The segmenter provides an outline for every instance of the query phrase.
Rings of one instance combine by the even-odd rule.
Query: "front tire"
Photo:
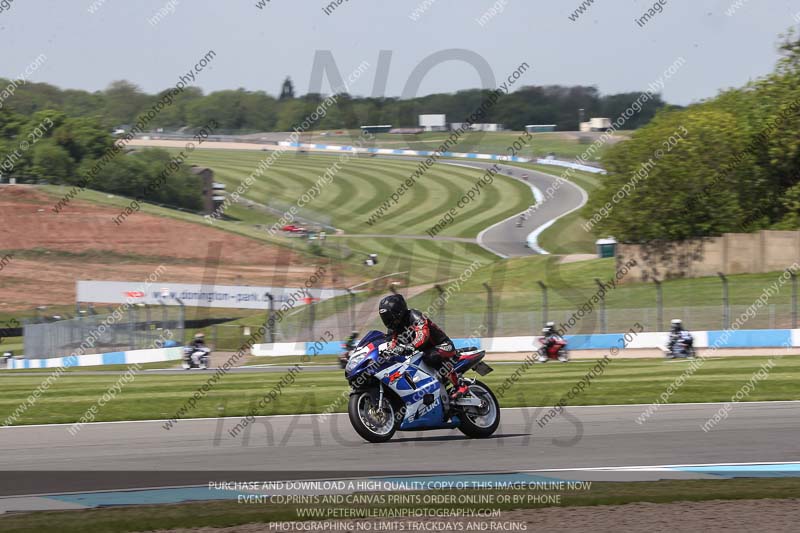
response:
[[[372,395],[367,391],[358,391],[350,395],[348,407],[348,413],[351,424],[358,434],[367,441],[374,443],[382,443],[391,439],[398,427],[398,422],[392,402],[384,396],[382,407],[376,408],[372,399]]]
[[[465,435],[471,438],[486,438],[492,435],[496,431],[499,426],[500,420],[500,407],[498,401],[490,388],[480,381],[476,381],[469,386],[470,394],[479,398],[485,403],[477,412],[473,412],[475,408],[471,409],[465,409],[459,416],[461,422],[458,429]]]

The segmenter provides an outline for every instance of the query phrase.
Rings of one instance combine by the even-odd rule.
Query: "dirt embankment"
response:
[[[119,225],[112,220],[120,214],[120,209],[74,200],[58,214],[51,210],[57,198],[32,186],[0,186],[0,256],[11,255],[0,273],[0,312],[16,311],[42,305],[72,304],[75,300],[75,281],[83,280],[143,281],[162,264],[167,268],[158,280],[194,284],[212,278],[216,284],[267,285],[274,283],[280,285],[302,284],[317,268],[308,259],[285,249],[202,225],[136,212]],[[319,285],[332,286],[332,281],[328,275]]]

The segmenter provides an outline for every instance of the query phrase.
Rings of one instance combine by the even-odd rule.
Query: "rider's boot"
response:
[[[450,398],[452,402],[453,401],[457,400],[465,395],[469,390],[468,383],[461,381],[455,371],[449,371],[448,378],[452,386],[453,391]]]

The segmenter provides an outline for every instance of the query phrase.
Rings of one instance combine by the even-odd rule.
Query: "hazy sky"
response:
[[[315,51],[330,49],[344,77],[365,60],[371,66],[349,90],[356,95],[371,95],[380,49],[393,51],[385,95],[400,96],[412,70],[431,54],[456,47],[471,50],[487,61],[499,82],[524,61],[532,66],[517,84],[595,85],[604,94],[644,89],[681,55],[687,63],[666,83],[662,95],[671,103],[684,104],[715,95],[720,89],[741,85],[773,69],[778,35],[797,23],[800,0],[662,0],[664,10],[641,27],[635,21],[655,2],[636,0],[596,0],[576,22],[568,18],[582,0],[345,0],[328,15],[322,10],[331,0],[269,0],[263,9],[256,8],[257,0],[0,0],[0,77],[16,77],[42,52],[48,59],[30,78],[64,87],[97,90],[117,79],[128,79],[150,93],[170,86],[211,48],[218,54],[209,67],[199,74],[194,84],[208,91],[243,87],[276,95],[286,74],[293,78],[298,93],[308,92]],[[464,62],[448,61],[435,66],[420,84],[419,95],[481,86],[477,70]],[[478,22],[493,6],[503,11]],[[162,8],[166,14],[160,21],[149,22]],[[415,9],[425,10],[416,22],[410,18]],[[738,2],[742,5],[731,16],[725,13]]]

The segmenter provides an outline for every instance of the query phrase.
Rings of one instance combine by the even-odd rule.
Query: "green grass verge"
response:
[[[245,197],[263,204],[278,201],[288,207],[294,205],[328,171],[332,176],[331,183],[322,186],[314,198],[303,207],[309,212],[320,214],[321,222],[327,222],[350,233],[424,235],[448,207],[455,207],[459,198],[481,178],[483,171],[437,164],[430,168],[405,195],[380,218],[368,223],[371,215],[417,168],[419,162],[368,158],[351,158],[341,163],[339,156],[283,154],[249,189]],[[439,234],[444,236],[473,237],[486,227],[523,209],[533,201],[530,191],[524,184],[509,178],[495,177],[493,184],[483,188],[482,194],[470,204],[470,215],[461,214]],[[267,152],[233,152],[225,150],[203,150],[194,152],[190,158],[190,163],[213,168],[216,180],[226,184],[229,191],[233,191],[242,181],[267,156]]]
[[[135,380],[125,386],[117,397],[99,410],[96,421],[169,419],[211,375],[210,371],[170,375],[138,374]],[[652,403],[687,367],[688,363],[641,359],[637,360],[615,360],[606,366],[603,375],[595,379],[570,405]],[[91,405],[119,379],[118,375],[91,375],[65,374],[49,387],[36,404],[23,412],[16,424],[69,423],[77,421]],[[762,357],[737,357],[733,358],[708,359],[669,400],[674,403],[717,401],[728,401],[767,360]],[[500,399],[501,407],[552,406],[589,371],[593,361],[575,361],[566,365],[537,365],[529,369]],[[344,411],[347,405],[341,400],[348,387],[341,372],[318,372],[309,367],[295,376],[295,382],[290,386],[260,414],[266,415],[322,412],[328,406],[338,401],[337,410]],[[285,375],[280,373],[232,373],[224,376],[186,417],[216,417],[223,408],[225,416],[241,416]],[[768,380],[760,382],[746,400],[799,400],[800,392],[796,385],[800,371],[800,358],[776,358]],[[39,376],[18,376],[3,371],[0,375],[0,422],[10,415],[44,379]],[[497,390],[517,368],[518,364],[494,365],[495,370],[484,380]]]
[[[95,532],[118,533],[179,528],[230,527],[244,524],[292,521],[300,520],[298,510],[310,507],[332,509],[334,505],[289,505],[269,504],[245,505],[230,501],[212,501],[208,502],[169,505],[150,505],[69,511],[53,511],[0,515],[0,528],[7,533],[35,533],[52,530],[56,523],[60,533],[90,533]],[[527,502],[527,495],[552,495],[554,492],[532,491],[459,491],[456,495],[525,495],[525,504],[461,505],[454,506],[434,505],[414,505],[413,509],[453,509],[491,508],[505,511],[556,506],[568,507],[628,504],[642,502],[659,503],[682,502],[698,502],[715,500],[800,499],[800,478],[761,479],[757,478],[740,478],[723,480],[671,480],[621,483],[607,482],[593,482],[590,490],[564,492],[557,504]],[[397,509],[396,505],[366,505],[343,505],[334,508],[361,509],[364,514],[383,509]],[[402,493],[407,497],[420,493]],[[435,494],[455,494],[445,492]]]

